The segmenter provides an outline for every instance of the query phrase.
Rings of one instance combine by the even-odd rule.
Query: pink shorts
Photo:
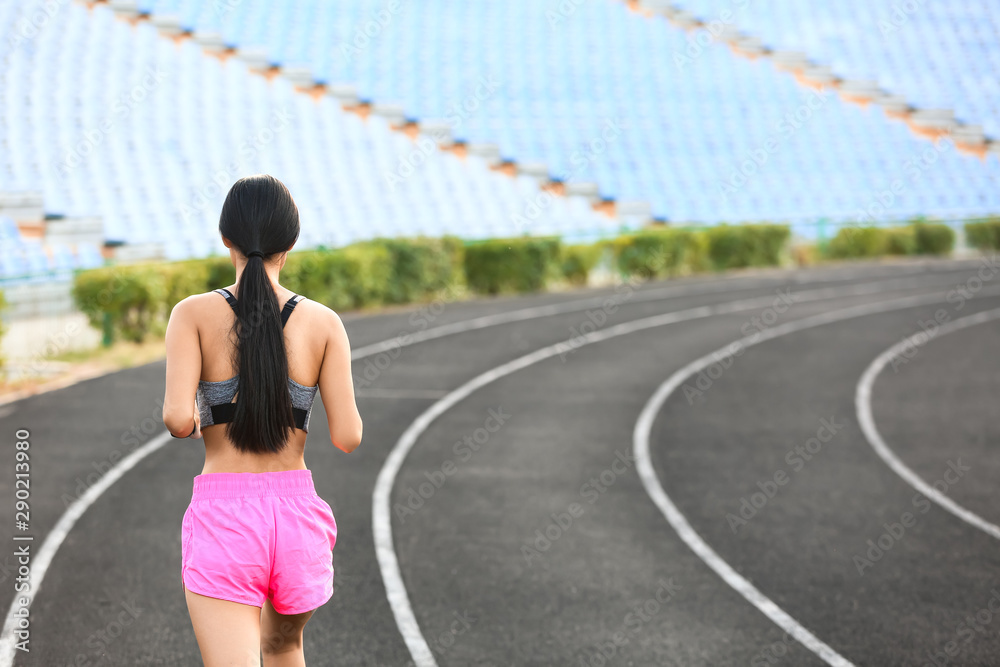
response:
[[[310,470],[305,469],[263,473],[212,473],[194,477],[193,496],[182,521],[182,579],[186,589],[201,595],[256,606],[269,599],[277,613],[289,615],[314,610],[328,601],[333,593],[332,550],[337,538],[337,526],[330,506],[316,494]]]

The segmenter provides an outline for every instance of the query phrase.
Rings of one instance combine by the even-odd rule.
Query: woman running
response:
[[[256,665],[288,667],[304,665],[302,630],[315,609],[327,602],[333,593],[332,551],[338,531],[330,506],[317,495],[303,456],[314,396],[319,389],[333,445],[348,453],[359,447],[363,424],[355,403],[348,336],[338,314],[279,285],[279,273],[299,234],[298,210],[286,186],[269,175],[257,175],[238,180],[228,193],[218,227],[237,273],[235,285],[184,299],[172,310],[166,334],[167,358],[163,421],[174,437],[204,438],[206,458],[202,473],[194,478],[192,499],[182,521],[182,580],[194,631],[206,667]]]

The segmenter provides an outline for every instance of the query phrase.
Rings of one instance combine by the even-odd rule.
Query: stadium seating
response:
[[[475,156],[463,160],[435,149],[425,151],[378,116],[366,120],[342,110],[332,97],[317,100],[295,93],[289,81],[253,76],[239,59],[210,59],[191,41],[176,44],[160,37],[149,22],[134,27],[116,19],[108,8],[66,4],[30,37],[8,52],[0,83],[0,191],[42,190],[47,212],[75,216],[101,215],[107,239],[141,247],[164,247],[166,258],[187,258],[225,251],[216,233],[219,210],[227,188],[239,175],[270,172],[288,184],[299,206],[303,224],[300,247],[337,246],[376,236],[456,234],[473,239],[527,232],[535,234],[609,234],[618,228],[619,222],[594,212],[585,199],[544,196],[533,178],[503,176]],[[16,268],[41,268],[39,254],[28,243]],[[0,24],[15,24],[19,8],[13,3],[0,4]],[[541,199],[542,204],[526,218],[522,211]],[[63,255],[49,262],[66,262]]]
[[[0,279],[6,285],[24,282],[34,282],[65,278],[75,269],[91,268],[103,265],[104,259],[98,246],[92,241],[43,243],[41,239],[23,238],[18,226],[14,220],[8,217],[0,216],[0,262]]]
[[[543,163],[554,180],[597,183],[601,196],[619,201],[648,200],[655,215],[672,221],[718,222],[769,219],[804,223],[822,219],[854,220],[863,209],[879,220],[925,215],[953,218],[1000,212],[997,156],[980,161],[949,148],[940,153],[876,110],[853,108],[833,99],[793,131],[782,134],[785,116],[802,108],[809,93],[767,63],[738,60],[723,45],[695,46],[692,38],[660,17],[646,18],[611,0],[544,2],[533,0],[428,0],[419,4],[378,0],[248,0],[202,3],[191,0],[139,0],[137,8],[194,33],[195,38],[223,43],[288,72],[310,71],[317,82],[330,85],[355,84],[361,99],[401,107],[412,120],[447,120],[455,136],[472,144],[496,143],[503,158],[525,165]],[[906,185],[882,210],[872,203],[898,178]],[[766,166],[750,164],[773,136],[778,148],[768,152]],[[933,168],[920,168],[914,177],[908,161],[933,156]],[[713,12],[723,2],[688,2],[699,11]],[[753,4],[758,20],[775,15]],[[485,96],[483,80],[497,82]],[[838,22],[851,10],[837,7]],[[907,58],[895,58],[899,67],[906,68]],[[743,183],[723,192],[725,183]]]
[[[1000,4],[975,0],[950,0],[946,2],[905,1],[880,3],[867,0],[844,0],[836,3],[819,0],[770,0],[764,3],[734,3],[730,0],[678,0],[674,2],[704,20],[718,18],[725,9],[734,12],[733,22],[743,31],[757,36],[773,49],[802,51],[815,61],[830,65],[836,75],[846,78],[876,81],[886,90],[905,96],[915,107],[934,109],[954,109],[957,120],[982,125],[988,137],[1000,137]]]
[[[520,233],[611,234],[621,223],[593,213],[584,198],[547,198],[531,176],[509,179],[488,168],[486,160],[421,150],[378,115],[365,120],[343,111],[333,96],[301,96],[287,77],[266,80],[248,72],[253,53],[288,73],[305,68],[321,84],[354,84],[364,100],[399,106],[413,120],[444,119],[455,137],[472,145],[497,144],[502,158],[526,167],[542,164],[551,176],[573,185],[596,183],[602,197],[625,203],[648,200],[655,215],[675,222],[790,221],[808,235],[816,220],[854,220],[864,210],[877,220],[923,215],[957,218],[1000,212],[1000,164],[994,156],[978,161],[948,147],[939,152],[875,110],[844,105],[832,95],[816,97],[766,63],[740,60],[719,44],[700,47],[661,17],[646,18],[611,0],[552,4],[515,0],[460,3],[455,0],[428,0],[420,6],[371,0],[222,0],[206,3],[189,0],[115,0],[111,8],[149,12],[160,29],[173,24],[194,33],[195,41],[164,40],[152,24],[117,22],[107,7],[65,6],[8,53],[0,81],[0,190],[42,190],[48,212],[77,216],[102,215],[107,238],[139,248],[165,246],[167,258],[182,258],[223,251],[213,234],[224,191],[239,174],[267,170],[289,183],[304,215],[302,246],[339,245],[374,236],[453,233],[472,238]],[[239,58],[210,59],[197,44],[215,41],[235,47]],[[12,26],[37,3],[0,5],[0,19]],[[718,7],[709,0],[686,3],[709,18]]]

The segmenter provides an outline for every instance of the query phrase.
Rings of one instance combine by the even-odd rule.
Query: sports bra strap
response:
[[[282,327],[284,327],[287,321],[298,302],[305,297],[298,295],[293,295],[285,304],[282,310],[281,315]]]
[[[305,298],[300,295],[294,294],[284,305],[281,314],[282,327],[284,327],[292,312],[297,304]],[[229,291],[224,288],[220,288],[213,291],[222,295],[235,312],[237,300]]]
[[[222,295],[235,312],[237,303],[235,298],[226,288],[220,288],[213,291]]]

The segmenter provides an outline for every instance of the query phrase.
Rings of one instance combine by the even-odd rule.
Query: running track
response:
[[[987,528],[1000,522],[993,480],[1000,478],[995,402],[1000,384],[999,274],[979,283],[980,261],[870,265],[678,280],[622,290],[612,309],[599,306],[613,289],[448,304],[442,309],[345,318],[355,351],[407,333],[409,345],[355,361],[355,375],[373,379],[358,391],[366,431],[363,446],[349,457],[330,446],[324,418],[317,416],[306,455],[320,494],[332,504],[339,523],[334,599],[313,616],[305,637],[310,665],[602,665],[643,665],[883,665],[990,664],[1000,653],[1000,626],[991,597],[1000,587],[1000,545]],[[65,535],[31,607],[31,653],[16,653],[15,665],[200,665],[181,590],[179,524],[203,456],[199,441],[171,440],[148,455],[100,494]],[[158,438],[164,366],[157,362],[0,407],[0,429],[12,469],[14,431],[30,428],[34,551],[78,497],[115,461]],[[874,360],[931,321],[940,310],[948,317],[941,334],[917,339],[859,386]],[[879,438],[903,469],[889,465],[858,422],[865,405]],[[905,470],[967,514],[973,522],[914,489]],[[14,560],[0,557],[5,609],[13,598]],[[10,536],[14,525],[12,474],[0,481]],[[778,289],[795,303],[768,313]],[[705,357],[725,347],[730,356]]]

